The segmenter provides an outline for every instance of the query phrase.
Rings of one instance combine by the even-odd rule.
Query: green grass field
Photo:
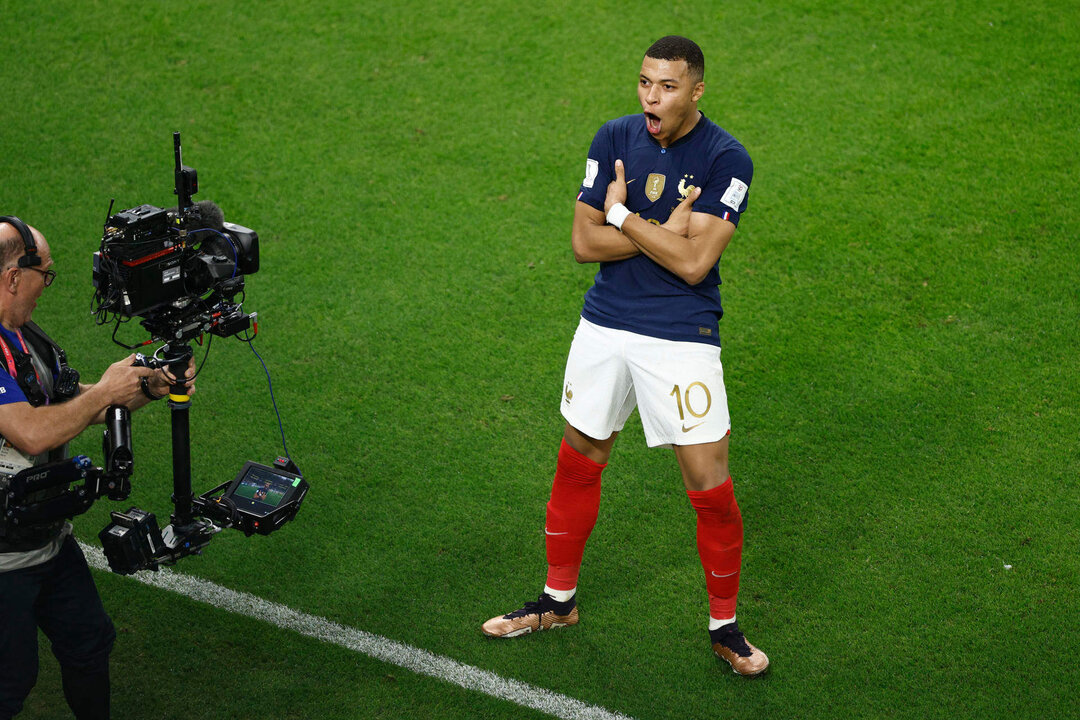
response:
[[[186,163],[199,170],[200,195],[260,234],[262,269],[249,279],[246,309],[260,312],[258,348],[270,367],[291,453],[312,486],[297,520],[269,538],[225,533],[177,570],[643,720],[657,718],[1061,718],[1075,714],[1078,667],[1080,340],[1080,166],[1080,8],[1073,2],[873,2],[611,3],[88,2],[0,2],[0,214],[16,214],[46,233],[60,274],[34,314],[89,379],[125,354],[90,317],[91,263],[109,203],[172,205],[172,131],[182,131]],[[669,32],[695,37],[708,60],[702,110],[746,144],[756,164],[749,208],[722,262],[724,360],[733,425],[731,464],[746,528],[739,624],[773,661],[768,675],[748,683],[711,658],[704,629],[707,607],[690,508],[671,452],[647,449],[635,414],[615,449],[580,581],[580,627],[502,643],[482,637],[478,624],[537,595],[544,579],[543,514],[563,422],[557,408],[565,356],[595,266],[574,264],[568,243],[573,206],[591,137],[606,119],[638,111],[634,87],[643,49]],[[114,718],[522,718],[541,714],[119,577],[94,574],[119,633],[112,659]],[[230,480],[247,459],[268,462],[282,451],[261,365],[242,343],[216,339],[193,401],[191,424],[196,491]],[[78,537],[93,544],[110,511],[134,504],[167,517],[171,481],[169,415],[164,402],[135,414],[136,475],[129,503],[101,502],[74,523]],[[23,717],[67,718],[55,662],[42,641],[42,671]],[[93,428],[73,448],[100,460],[100,432]]]

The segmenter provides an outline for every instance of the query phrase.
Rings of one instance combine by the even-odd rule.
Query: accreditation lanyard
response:
[[[26,343],[20,330],[16,329],[14,332],[20,343],[24,353],[31,357],[31,366],[34,370],[35,377],[40,388],[45,396],[45,405],[49,404],[49,398],[37,369],[33,361]],[[8,369],[11,377],[17,380],[17,369],[13,355],[2,333],[0,333],[0,347],[3,351]]]

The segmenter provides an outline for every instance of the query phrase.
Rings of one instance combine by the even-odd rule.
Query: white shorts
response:
[[[666,340],[598,326],[582,318],[574,336],[566,366],[561,406],[563,416],[571,426],[587,436],[602,440],[621,430],[634,407],[638,407],[648,446],[661,447],[707,443],[722,440],[731,428],[719,348],[710,344]]]

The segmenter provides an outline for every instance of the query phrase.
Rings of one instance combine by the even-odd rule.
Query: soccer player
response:
[[[670,35],[655,42],[644,55],[637,87],[643,113],[611,120],[600,129],[591,144],[570,238],[576,261],[601,263],[592,288],[586,293],[582,314],[567,360],[561,410],[567,420],[546,515],[547,578],[542,595],[520,609],[488,620],[481,628],[488,636],[508,638],[579,622],[575,593],[584,547],[597,518],[602,474],[617,436],[634,407],[638,408],[649,447],[672,447],[691,503],[697,514],[697,541],[710,604],[709,633],[713,651],[742,676],[760,675],[769,666],[767,655],[746,641],[735,619],[744,529],[728,469],[729,418],[717,323],[721,315],[718,262],[745,210],[753,168],[746,148],[697,109],[705,88],[703,52],[692,40]]]

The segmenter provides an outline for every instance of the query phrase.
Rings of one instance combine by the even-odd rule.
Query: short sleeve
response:
[[[610,121],[598,131],[592,142],[586,161],[584,179],[577,199],[603,212],[607,188],[614,176],[614,146],[612,128]]]
[[[749,189],[753,175],[753,165],[748,153],[740,145],[724,149],[713,162],[706,182],[702,184],[702,194],[694,204],[693,211],[708,213],[729,221],[737,226],[741,215],[747,209]]]

